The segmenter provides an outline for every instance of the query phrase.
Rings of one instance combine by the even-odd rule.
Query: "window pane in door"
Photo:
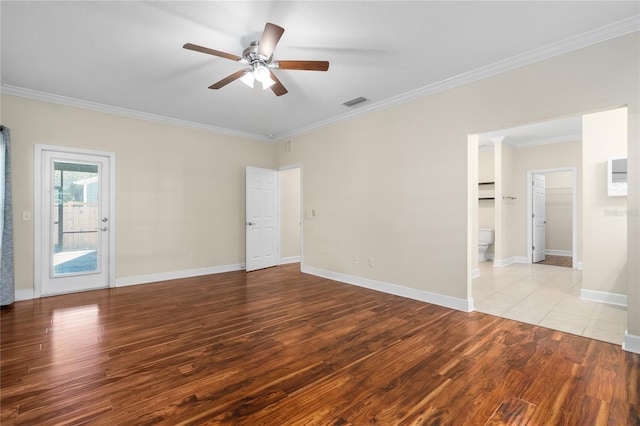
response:
[[[52,245],[53,267],[52,276],[98,272],[98,260],[99,254],[98,249],[100,220],[99,215],[99,179],[98,166],[94,164],[83,164],[54,161],[53,173],[52,204]]]

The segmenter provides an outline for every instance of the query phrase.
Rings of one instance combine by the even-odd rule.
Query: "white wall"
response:
[[[607,158],[612,157],[627,157],[627,121],[628,113],[626,108],[585,115],[583,119],[583,170],[584,188],[583,192],[584,242],[584,260],[583,289],[600,291],[610,293],[627,294],[627,197],[608,197],[607,192]]]
[[[629,181],[628,186],[627,207],[628,211],[627,218],[627,286],[628,291],[627,298],[628,303],[627,310],[628,329],[624,347],[628,350],[640,353],[640,142],[640,107],[637,102],[628,104],[628,145],[627,143]],[[639,59],[636,57],[636,64]]]
[[[478,261],[478,227],[479,206],[478,202],[479,192],[479,188],[478,184],[479,180],[479,136],[476,134],[471,134],[467,136],[467,168],[468,172],[467,179],[467,203],[468,207],[467,222],[467,252],[467,270],[471,272],[471,277],[479,276]],[[467,294],[472,294],[472,283],[470,278],[467,282]]]
[[[516,190],[517,184],[515,169],[516,162],[515,159],[517,150],[503,141],[495,144],[495,165],[497,185],[496,198],[496,225],[495,261],[497,265],[510,263],[514,257],[518,254],[516,242],[513,233],[513,225],[516,221],[518,212],[517,207],[519,203]]]
[[[280,185],[281,227],[281,258],[288,259],[301,256],[300,242],[301,204],[300,190],[301,192],[300,177],[301,177],[300,168],[293,168],[280,171],[279,174]]]
[[[544,173],[546,190],[545,195],[545,218],[546,222],[545,231],[545,235],[546,249],[556,252],[572,252],[573,184],[573,176],[572,172],[562,171],[564,172],[556,172]]]

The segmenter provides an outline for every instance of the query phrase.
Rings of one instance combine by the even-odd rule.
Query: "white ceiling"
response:
[[[251,2],[121,1],[111,2],[89,1],[5,1],[1,1],[1,80],[3,92],[174,122],[263,139],[282,137],[363,111],[378,108],[476,79],[602,40],[638,30],[640,1],[500,1],[496,2],[410,1],[342,1],[257,1]],[[266,21],[286,28],[274,54],[274,59],[330,60],[329,72],[278,70],[274,71],[290,93],[277,98],[270,90],[251,89],[236,81],[219,90],[209,90],[208,86],[243,67],[239,63],[181,48],[188,42],[239,55],[252,40],[258,40]],[[369,100],[352,109],[341,104],[361,95]]]

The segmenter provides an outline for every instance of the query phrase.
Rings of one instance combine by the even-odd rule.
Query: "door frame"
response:
[[[43,227],[43,221],[44,207],[42,202],[43,192],[42,182],[43,176],[43,155],[45,151],[51,151],[62,154],[76,154],[105,157],[109,160],[109,230],[107,234],[108,242],[108,253],[109,265],[107,271],[107,281],[109,289],[115,287],[115,243],[116,227],[115,204],[115,186],[116,156],[115,152],[109,152],[39,144],[35,144],[34,171],[34,217],[34,298],[42,298],[42,268],[45,267],[43,262],[41,244],[46,231]]]
[[[572,263],[574,269],[582,269],[582,266],[578,264],[577,257],[577,236],[578,231],[577,214],[578,210],[577,201],[578,182],[577,167],[563,167],[559,168],[527,170],[527,211],[526,215],[527,219],[527,263],[532,263],[533,249],[532,251],[533,239],[532,231],[533,221],[532,222],[533,207],[532,198],[533,194],[532,185],[534,174],[543,174],[557,172],[572,172]]]

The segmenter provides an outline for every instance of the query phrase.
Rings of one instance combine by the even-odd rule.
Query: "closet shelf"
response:
[[[479,182],[478,184],[479,186],[488,185],[495,185],[495,182],[491,181],[489,182]],[[495,197],[479,197],[478,200],[495,200]]]

